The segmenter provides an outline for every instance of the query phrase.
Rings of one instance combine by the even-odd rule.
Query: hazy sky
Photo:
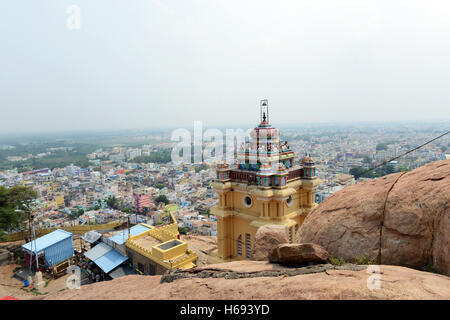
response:
[[[148,128],[165,126],[193,127],[193,120],[203,120],[206,126],[216,125],[257,123],[259,118],[259,99],[269,98],[272,124],[313,122],[405,120],[450,120],[450,0],[403,1],[281,0],[275,1],[213,0],[14,0],[0,2],[0,132],[44,131],[98,129]],[[80,30],[70,30],[67,26],[67,9],[71,4],[80,7]]]

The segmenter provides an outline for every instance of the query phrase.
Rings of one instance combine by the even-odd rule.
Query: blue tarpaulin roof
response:
[[[32,241],[23,245],[22,248],[27,251],[39,254],[39,253],[44,252],[47,266],[52,266],[73,256],[74,250],[72,238],[72,234],[71,233],[61,229],[58,229],[50,233]]]
[[[110,272],[112,270],[121,264],[129,258],[124,256],[115,250],[111,247],[104,243],[101,243],[85,253],[85,257],[86,257],[92,261],[106,273]]]
[[[110,240],[120,245],[121,245],[125,242],[128,237],[128,229],[125,229],[111,237],[108,239]],[[131,236],[135,236],[140,234],[150,229],[150,228],[141,224],[136,225],[130,228],[130,232]]]

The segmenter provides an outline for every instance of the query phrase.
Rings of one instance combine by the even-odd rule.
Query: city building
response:
[[[298,228],[312,209],[317,205],[314,200],[314,191],[321,182],[316,176],[316,171],[314,159],[310,157],[303,158],[301,166],[294,166],[295,153],[286,142],[281,143],[279,130],[270,126],[268,119],[268,110],[262,106],[260,124],[250,133],[251,141],[246,141],[241,147],[237,154],[237,167],[233,169],[228,163],[218,164],[216,172],[217,176],[212,185],[218,194],[219,200],[218,204],[212,208],[211,213],[217,217],[217,232],[218,254],[221,259],[250,259],[256,232],[260,226],[271,224],[285,225],[289,233],[289,240],[293,242]]]
[[[148,208],[151,206],[150,195],[148,194],[135,194],[134,197],[134,207],[136,212],[140,213],[144,212],[144,208]]]
[[[52,270],[53,274],[55,274],[61,271],[61,265],[65,268],[68,266],[68,261],[74,256],[74,250],[72,233],[66,231],[61,229],[58,229],[23,245],[22,248],[25,253],[25,257],[26,265],[29,266],[29,265],[48,268]],[[38,260],[36,265],[36,259]]]
[[[98,274],[107,275],[126,262],[128,258],[115,249],[104,242],[100,242],[90,250],[84,253],[84,256],[97,266],[101,270],[97,270],[94,274]]]
[[[169,223],[156,226],[149,226],[144,224],[138,225],[148,228],[139,234],[133,235],[131,232],[124,243],[129,260],[132,265],[143,274],[151,275],[162,274],[168,270],[179,269],[188,269],[194,267],[197,260],[197,256],[194,251],[190,250],[187,243],[179,239],[178,224],[172,213],[168,211]]]

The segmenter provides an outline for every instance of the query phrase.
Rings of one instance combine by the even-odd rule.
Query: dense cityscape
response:
[[[69,312],[97,311],[102,318],[135,308],[139,301],[145,302],[143,310],[160,313],[167,319],[236,318],[281,319],[312,312],[329,318],[355,310],[345,302],[322,308],[308,300],[362,300],[384,300],[389,308],[395,300],[450,300],[450,5],[450,1],[397,1],[271,0],[29,1],[2,2],[0,97],[0,304],[6,316],[6,300],[113,300],[112,307],[89,303],[59,312],[45,304],[23,310],[29,316],[61,317]],[[421,303],[416,303],[400,310],[416,315]],[[11,302],[11,315],[20,310]],[[133,301],[129,309],[121,300]]]
[[[159,224],[168,208],[177,218],[180,233],[211,236],[217,236],[216,217],[210,213],[210,208],[217,203],[217,194],[210,185],[215,177],[216,159],[205,159],[200,163],[171,163],[171,151],[175,144],[170,138],[170,131],[145,133],[137,132],[123,134],[122,143],[111,143],[116,135],[102,136],[103,142],[90,144],[80,139],[69,138],[65,139],[49,138],[44,142],[28,141],[24,138],[9,141],[4,139],[0,146],[0,185],[5,187],[22,186],[30,187],[37,192],[36,217],[40,228],[47,228],[129,221],[133,224],[144,223],[151,225]],[[281,128],[282,138],[288,140],[298,162],[307,152],[316,160],[317,176],[324,181],[318,188],[314,196],[316,203],[322,202],[325,198],[346,186],[394,172],[409,171],[427,163],[448,158],[445,153],[450,146],[450,137],[446,136],[398,159],[387,163],[372,171],[368,170],[402,154],[442,133],[446,126],[445,122],[425,124],[378,124],[338,126],[315,125]],[[2,230],[3,237],[19,230]]]

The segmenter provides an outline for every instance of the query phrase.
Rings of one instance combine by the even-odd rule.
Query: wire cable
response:
[[[360,176],[362,176],[371,171],[375,169],[385,165],[390,162],[400,158],[407,154],[419,149],[428,144],[450,133],[450,131],[448,131],[426,142],[421,145],[414,148],[404,153],[389,160],[387,160],[380,164],[363,172]]]

